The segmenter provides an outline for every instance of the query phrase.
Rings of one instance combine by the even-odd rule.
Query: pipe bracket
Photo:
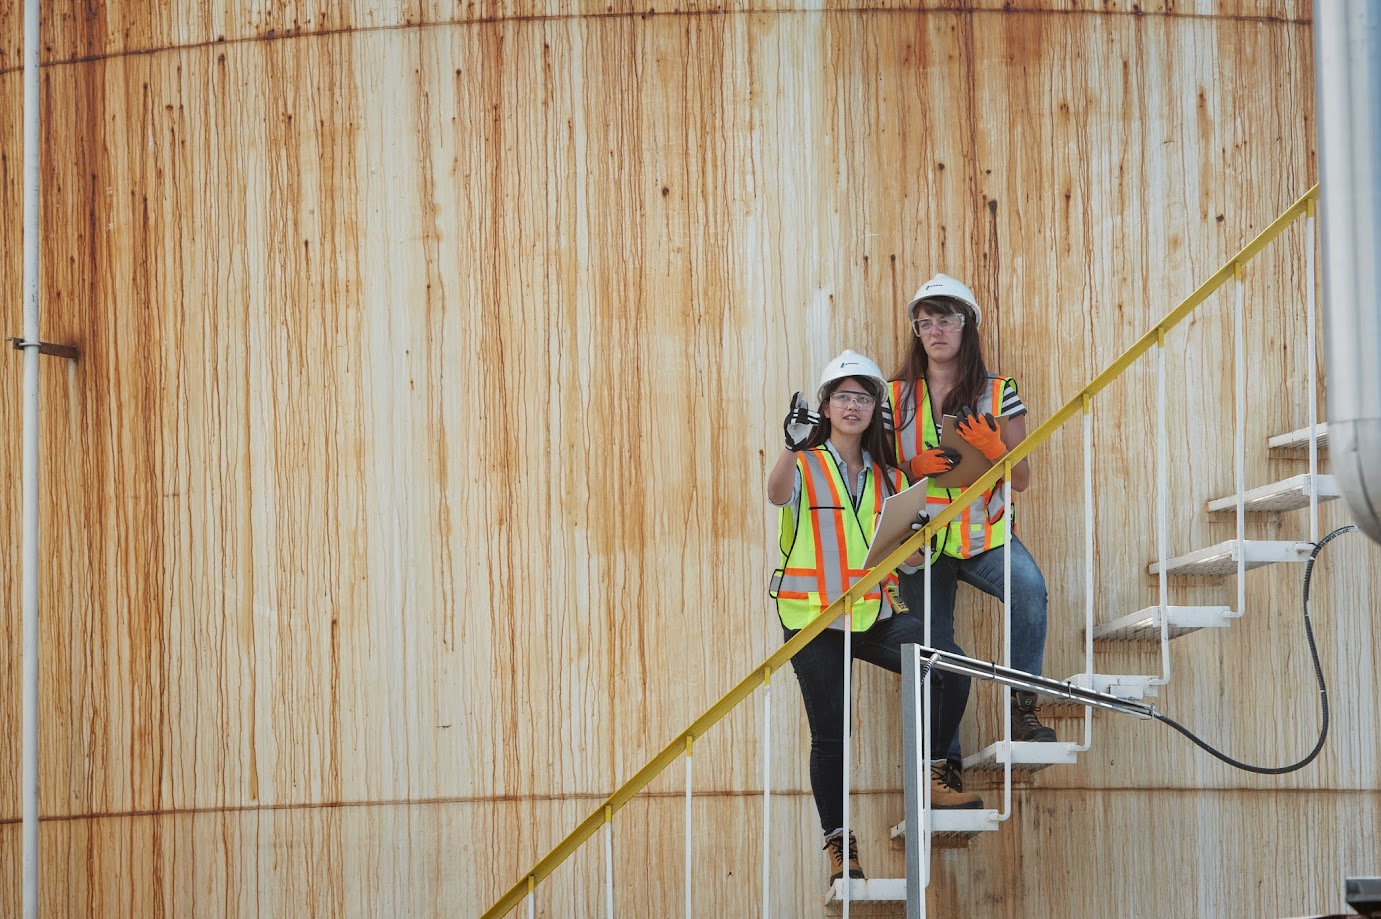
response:
[[[70,345],[63,345],[46,342],[32,342],[16,337],[8,339],[16,351],[36,347],[40,354],[58,357],[74,361],[79,359],[80,352],[77,347]]]

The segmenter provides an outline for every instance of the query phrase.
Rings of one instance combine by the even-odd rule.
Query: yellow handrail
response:
[[[606,799],[596,809],[483,914],[482,919],[501,919],[618,811],[684,752],[687,743],[700,737],[768,679],[840,615],[959,515],[963,510],[1042,443],[1111,382],[1218,289],[1298,217],[1312,209],[1320,190],[1316,184],[1080,391],[928,523],[872,569],[817,617],[777,650],[675,738],[629,780]]]

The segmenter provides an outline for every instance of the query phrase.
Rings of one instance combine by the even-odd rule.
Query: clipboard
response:
[[[916,483],[884,500],[881,512],[878,517],[869,551],[863,567],[872,568],[898,547],[914,533],[910,525],[917,521],[919,512],[926,508],[927,479],[921,479]]]
[[[956,428],[957,417],[953,415],[943,415],[941,424],[940,446],[950,448],[959,452],[961,456],[960,462],[948,472],[931,479],[937,486],[950,489],[965,488],[971,485],[994,465],[977,448],[970,444],[959,435]],[[996,418],[1000,435],[1005,439],[1008,421],[1008,416],[1001,416]]]

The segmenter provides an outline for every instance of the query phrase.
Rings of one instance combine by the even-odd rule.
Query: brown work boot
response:
[[[1013,741],[1028,742],[1057,742],[1057,737],[1053,729],[1041,724],[1037,716],[1039,709],[1036,703],[1036,693],[1013,690],[1011,716]]]
[[[825,843],[823,847],[828,853],[830,865],[830,883],[842,879],[844,867],[843,836],[842,832],[836,832],[825,837]],[[854,834],[850,831],[849,836],[848,869],[850,878],[864,879],[865,875],[858,861],[857,844]]]
[[[943,772],[941,780],[951,790],[960,792],[964,790],[963,781],[962,760],[946,759],[943,763]]]
[[[979,794],[967,793],[947,783],[948,763],[933,763],[931,767],[931,808],[936,809],[977,809],[982,807],[983,803]]]

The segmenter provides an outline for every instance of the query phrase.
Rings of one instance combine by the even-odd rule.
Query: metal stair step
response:
[[[844,885],[848,882],[851,905],[851,915],[867,916],[872,915],[897,915],[894,908],[884,912],[859,912],[857,908],[858,904],[880,903],[900,904],[904,906],[906,898],[906,878],[871,878],[867,879],[842,879],[832,882],[825,900],[827,914],[836,915],[843,901]]]
[[[931,810],[932,844],[937,847],[950,848],[963,846],[980,833],[997,831],[1000,827],[998,810],[975,809],[971,810]],[[904,819],[890,830],[892,849],[905,849],[906,823]]]
[[[1273,436],[1268,439],[1268,450],[1285,451],[1307,450],[1309,446],[1309,426],[1297,430]],[[1327,448],[1328,438],[1328,426],[1326,422],[1322,422],[1317,425],[1318,434],[1317,439],[1318,446],[1322,449]]]
[[[1040,743],[1036,742],[1011,742],[1012,769],[1014,773],[1033,773],[1055,764],[1072,764],[1077,761],[1076,744],[1067,742]],[[964,759],[964,770],[977,772],[1002,770],[1006,762],[1006,743],[997,742]]]
[[[1206,548],[1168,559],[1166,569],[1167,575],[1184,576],[1222,577],[1236,574],[1239,545],[1238,540],[1229,540]],[[1305,562],[1313,548],[1309,542],[1247,540],[1242,544],[1245,548],[1245,566],[1248,570],[1280,562]],[[1160,570],[1158,561],[1148,564],[1148,574],[1158,575]]]
[[[1244,512],[1282,512],[1309,507],[1311,490],[1310,485],[1311,475],[1304,473],[1287,479],[1244,491]],[[1324,502],[1341,497],[1335,476],[1329,475],[1318,475],[1314,484],[1318,502]],[[1236,495],[1231,495],[1210,501],[1207,509],[1212,512],[1236,512]]]
[[[1134,701],[1142,701],[1157,694],[1157,677],[1149,675],[1104,674],[1098,673],[1091,674],[1082,673],[1071,676],[1065,682],[1074,686],[1099,692]],[[1067,701],[1060,697],[1042,694],[1042,703]],[[1077,703],[1069,703],[1083,709]]]
[[[1159,641],[1161,637],[1161,610],[1159,606],[1153,606],[1095,626],[1092,636],[1095,642]],[[1206,628],[1224,628],[1232,623],[1230,608],[1225,606],[1171,606],[1166,607],[1166,614],[1168,637],[1172,639]]]

